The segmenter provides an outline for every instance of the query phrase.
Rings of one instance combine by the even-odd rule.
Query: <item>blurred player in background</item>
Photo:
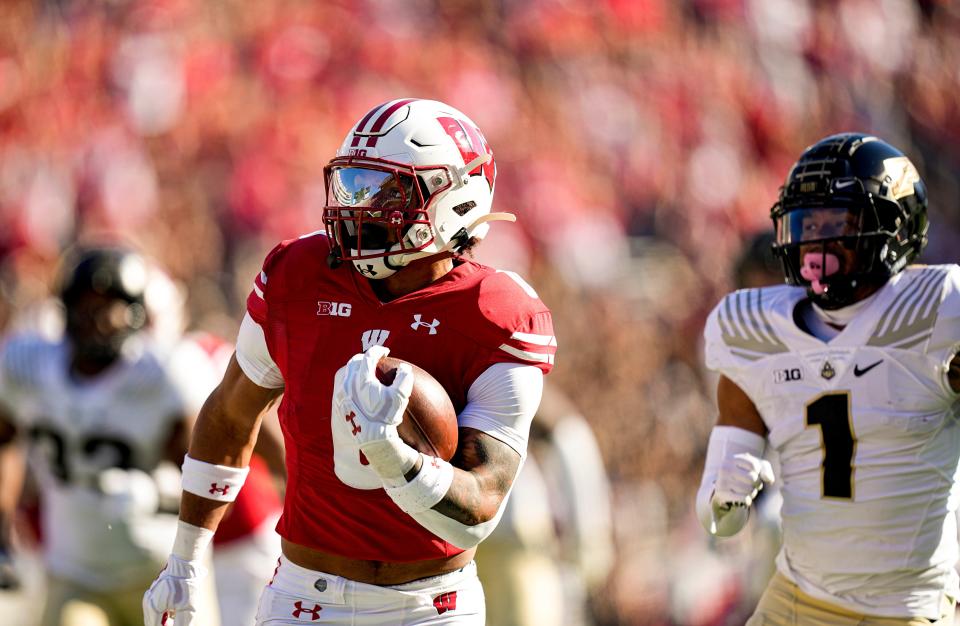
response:
[[[158,272],[141,255],[127,248],[112,246],[79,247],[63,259],[58,293],[65,315],[64,335],[51,338],[27,331],[7,338],[0,359],[0,457],[0,549],[9,554],[12,541],[11,526],[23,478],[22,451],[26,449],[33,478],[38,484],[43,555],[46,574],[46,600],[41,621],[44,626],[93,625],[130,626],[139,624],[142,589],[154,577],[176,528],[176,510],[163,512],[157,479],[164,460],[179,463],[185,451],[191,422],[209,386],[208,370],[184,353],[175,372],[163,347],[152,337],[147,293]],[[17,570],[5,568],[3,584],[8,588],[18,587]],[[216,624],[215,608],[205,623]]]
[[[542,404],[531,427],[530,453],[518,478],[513,495],[497,528],[479,547],[477,560],[479,574],[488,598],[487,622],[501,626],[537,626],[541,624],[560,626],[582,626],[595,623],[590,609],[594,595],[605,583],[612,567],[614,556],[610,484],[594,433],[588,422],[561,391],[547,384],[544,389]]]
[[[199,562],[227,504],[242,486],[263,410],[282,393],[279,411],[285,437],[288,484],[280,530],[283,556],[261,599],[256,623],[274,626],[312,622],[374,625],[484,623],[484,596],[473,562],[474,549],[495,527],[526,452],[529,427],[540,401],[543,375],[551,370],[556,347],[550,312],[522,278],[465,260],[462,256],[488,232],[488,221],[513,217],[491,212],[496,170],[492,154],[477,126],[460,111],[434,100],[401,99],[372,108],[350,131],[336,156],[325,169],[327,198],[325,230],[281,243],[269,254],[250,294],[235,353],[222,382],[203,407],[184,466],[181,522],[167,567],[144,596],[145,624],[159,626],[173,613],[178,626],[194,625],[195,589],[203,575]],[[451,462],[419,453],[399,439],[397,432],[413,382],[410,368],[401,366],[391,386],[383,386],[373,374],[377,363],[387,352],[427,369],[444,386],[459,413],[459,446]]]
[[[827,137],[806,150],[791,170],[772,211],[778,254],[789,286],[742,290],[727,296],[710,315],[705,332],[707,365],[721,373],[718,389],[719,420],[711,435],[697,507],[703,525],[716,536],[732,536],[745,525],[750,507],[763,483],[775,480],[771,464],[762,458],[768,443],[780,461],[783,539],[775,573],[748,625],[818,624],[875,626],[886,625],[952,624],[958,589],[956,507],[960,433],[957,422],[960,381],[960,269],[954,265],[931,266],[911,265],[927,241],[926,189],[913,163],[896,148],[869,135],[844,134]]]

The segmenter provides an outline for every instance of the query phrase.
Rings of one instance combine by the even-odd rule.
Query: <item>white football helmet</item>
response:
[[[331,243],[330,265],[335,268],[342,260],[349,260],[360,273],[371,279],[386,278],[416,259],[431,255],[457,251],[472,238],[483,239],[492,220],[515,220],[511,214],[491,212],[496,173],[493,154],[481,132],[468,117],[456,109],[438,101],[405,98],[386,102],[368,111],[348,133],[337,154],[325,168],[326,201],[323,220]]]

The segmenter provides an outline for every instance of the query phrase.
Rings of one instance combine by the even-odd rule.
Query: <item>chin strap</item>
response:
[[[485,223],[493,221],[501,221],[516,222],[517,218],[514,214],[505,212],[493,212],[479,217],[467,227],[462,230],[468,239],[469,233],[473,232],[477,227]],[[461,237],[455,236],[436,253],[431,253],[436,254],[452,251],[454,247],[460,243]]]
[[[484,154],[478,156],[461,169],[457,169],[456,173],[459,179],[459,184],[462,185],[469,183],[470,172],[479,167],[488,163],[492,160],[492,156],[489,154]]]
[[[405,255],[400,255],[398,260],[393,262],[394,264],[402,267],[417,259],[444,253],[452,252],[456,246],[460,244],[462,237],[455,236],[441,248],[435,252],[426,252],[422,251]],[[467,227],[461,230],[467,235],[481,225],[488,222],[499,221],[516,222],[517,218],[514,214],[506,212],[492,212],[479,217]]]

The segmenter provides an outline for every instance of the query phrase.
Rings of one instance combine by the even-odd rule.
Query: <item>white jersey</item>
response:
[[[184,383],[172,380],[165,358],[152,347],[136,340],[128,341],[121,358],[95,379],[78,381],[69,375],[69,347],[64,343],[21,334],[8,340],[0,357],[0,399],[12,415],[27,444],[30,465],[40,487],[44,555],[48,572],[97,589],[111,589],[143,575],[145,567],[155,570],[169,549],[176,527],[176,515],[157,513],[157,490],[149,474],[162,459],[173,427],[194,407],[188,404],[197,394],[184,390]]]
[[[868,615],[938,617],[943,593],[957,598],[958,582],[954,568],[958,555],[956,519],[960,441],[958,396],[948,387],[948,365],[960,346],[960,266],[912,266],[891,279],[841,333],[827,343],[805,332],[795,321],[795,307],[805,296],[804,289],[784,286],[737,291],[725,297],[710,315],[705,332],[706,365],[731,379],[754,401],[769,431],[767,442],[779,457],[782,495],[783,544],[777,560],[778,568],[807,594]]]

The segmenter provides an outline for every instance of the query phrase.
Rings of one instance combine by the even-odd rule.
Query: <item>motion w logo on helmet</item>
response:
[[[480,169],[487,180],[492,190],[496,174],[496,168],[492,152],[479,129],[454,118],[445,116],[436,118],[446,132],[454,141],[463,157],[464,163],[468,164],[482,154],[487,154],[491,157],[486,163],[468,173],[472,175]]]
[[[884,167],[890,180],[889,184],[891,195],[896,199],[915,194],[914,184],[921,180],[918,172],[910,160],[906,157],[896,157],[884,160]]]

